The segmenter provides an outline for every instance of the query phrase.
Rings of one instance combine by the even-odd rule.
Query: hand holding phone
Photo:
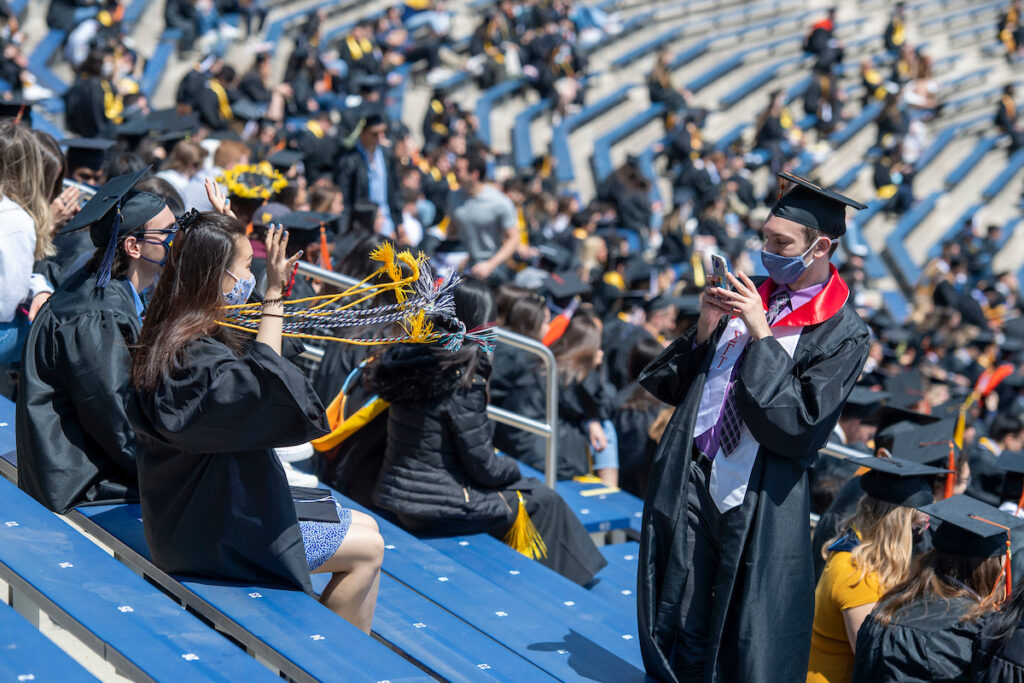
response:
[[[721,288],[731,292],[732,286],[725,275],[731,271],[728,261],[724,256],[716,253],[711,254],[712,273],[708,280],[709,285]]]

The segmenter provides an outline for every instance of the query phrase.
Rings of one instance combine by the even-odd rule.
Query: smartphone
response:
[[[727,273],[731,272],[728,260],[723,256],[719,254],[711,254],[712,273],[708,279],[708,284],[720,288],[731,291],[732,286],[726,277]]]

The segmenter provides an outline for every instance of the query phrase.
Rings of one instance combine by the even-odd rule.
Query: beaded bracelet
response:
[[[284,304],[284,296],[276,298],[270,299],[264,299],[262,303],[263,306],[280,304]]]

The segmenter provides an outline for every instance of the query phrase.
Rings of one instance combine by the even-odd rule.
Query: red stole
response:
[[[830,263],[830,277],[821,291],[805,304],[776,322],[772,327],[785,326],[801,326],[817,324],[824,322],[840,311],[849,298],[849,289],[843,280],[839,277],[836,267]],[[769,277],[757,288],[761,297],[764,310],[768,311],[768,303],[774,291],[778,286]]]

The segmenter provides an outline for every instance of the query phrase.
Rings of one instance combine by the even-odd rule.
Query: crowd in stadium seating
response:
[[[483,140],[480,120],[437,86],[415,133],[400,109],[402,91],[413,82],[439,86],[453,62],[469,71],[481,89],[521,76],[551,105],[552,125],[579,111],[588,88],[587,47],[616,29],[614,18],[566,0],[502,0],[482,13],[464,56],[455,52],[449,14],[441,1],[418,0],[360,20],[339,38],[326,35],[322,10],[298,25],[283,80],[273,79],[275,46],[265,46],[246,64],[230,64],[222,55],[229,40],[262,33],[267,10],[260,0],[167,0],[163,16],[194,65],[177,86],[174,109],[159,110],[139,91],[142,61],[123,41],[119,3],[51,0],[47,24],[68,31],[64,54],[76,77],[64,97],[67,147],[24,124],[25,107],[0,125],[0,363],[21,376],[3,386],[19,403],[19,460],[30,471],[41,442],[21,447],[33,419],[25,402],[76,391],[81,432],[61,434],[92,467],[74,491],[47,481],[43,464],[21,484],[58,513],[83,503],[142,499],[155,560],[169,569],[226,578],[276,578],[306,588],[306,568],[336,574],[324,603],[368,631],[382,552],[373,520],[344,509],[326,517],[365,542],[339,551],[340,535],[316,528],[327,555],[310,558],[311,527],[303,527],[308,568],[276,549],[263,559],[243,526],[223,525],[266,572],[205,554],[175,534],[195,532],[211,517],[254,514],[283,529],[294,516],[281,489],[256,513],[243,503],[259,500],[260,487],[229,468],[204,474],[207,486],[238,486],[239,501],[193,511],[189,529],[169,529],[160,508],[179,504],[167,482],[205,496],[190,472],[170,469],[153,454],[224,453],[234,449],[209,420],[233,400],[254,432],[295,415],[255,411],[272,376],[306,419],[344,394],[347,407],[326,426],[320,415],[290,435],[305,443],[360,412],[359,428],[290,464],[280,434],[245,447],[266,477],[305,486],[321,480],[360,503],[390,512],[405,528],[424,534],[510,533],[523,506],[547,548],[544,564],[585,586],[605,562],[558,493],[522,475],[514,459],[543,470],[546,446],[543,437],[487,420],[487,403],[544,421],[547,379],[536,355],[501,344],[491,357],[474,348],[327,346],[322,362],[299,373],[277,328],[258,335],[276,354],[207,327],[175,347],[157,328],[182,330],[190,311],[169,308],[170,292],[191,291],[192,314],[214,319],[220,296],[205,304],[197,282],[180,283],[201,238],[222,243],[216,283],[230,303],[245,303],[254,286],[272,304],[284,296],[285,260],[299,258],[361,281],[378,267],[368,256],[385,241],[424,252],[438,270],[460,269],[466,279],[456,304],[467,328],[489,322],[550,347],[557,362],[559,479],[591,476],[643,498],[655,452],[674,410],[638,385],[642,370],[698,321],[711,253],[725,255],[737,270],[755,271],[761,225],[777,195],[774,176],[827,153],[828,138],[849,122],[851,109],[878,105],[871,181],[886,210],[901,215],[915,206],[914,174],[943,104],[931,57],[908,43],[905,4],[897,3],[882,37],[886,53],[862,59],[860,106],[837,83],[845,59],[834,10],[809,28],[804,45],[811,71],[802,110],[814,123],[801,127],[783,90],[774,91],[755,122],[751,142],[720,147],[704,136],[709,110],[673,79],[670,52],[660,52],[646,82],[651,103],[664,104],[664,141],[655,146],[673,190],[668,202],[653,199],[656,182],[632,153],[601,183],[590,201],[555,180],[552,156],[543,154],[529,171],[511,172]],[[873,287],[864,246],[841,244],[834,260],[858,312],[872,329],[869,357],[832,440],[854,449],[918,462],[927,500],[901,503],[861,487],[858,468],[822,454],[810,474],[818,580],[808,681],[931,680],[927,651],[941,652],[944,680],[971,680],[996,681],[1020,662],[1024,575],[1016,572],[1013,596],[1001,551],[967,557],[931,538],[935,525],[916,509],[961,493],[1021,518],[1024,429],[1024,298],[1015,274],[996,269],[1001,226],[967,226],[924,266],[905,320]],[[78,233],[85,191],[130,174],[155,205],[131,227],[127,186],[117,196],[117,224],[108,206]],[[26,77],[16,18],[0,1],[0,77],[25,99],[46,99]],[[122,309],[90,299],[89,320],[61,316],[107,275],[130,284]],[[1024,145],[1013,86],[1007,85],[992,122],[1012,153]],[[1010,60],[1021,58],[1024,18],[1013,0],[996,28]],[[179,378],[183,348],[209,368],[232,365],[233,393],[197,371]],[[86,413],[95,372],[108,402],[134,392],[136,407]],[[336,292],[332,285],[301,275],[286,288],[293,298]],[[210,397],[210,411],[162,424],[194,395]],[[153,226],[167,211],[193,231],[171,241],[172,225]],[[126,349],[144,343],[167,352],[162,365]],[[360,329],[353,337],[389,338],[394,329]],[[925,609],[941,602],[950,608],[939,622]],[[150,453],[136,461],[135,431]],[[241,16],[241,31],[222,20],[228,14]],[[96,360],[108,346],[125,353]],[[288,227],[287,254],[278,228]]]

